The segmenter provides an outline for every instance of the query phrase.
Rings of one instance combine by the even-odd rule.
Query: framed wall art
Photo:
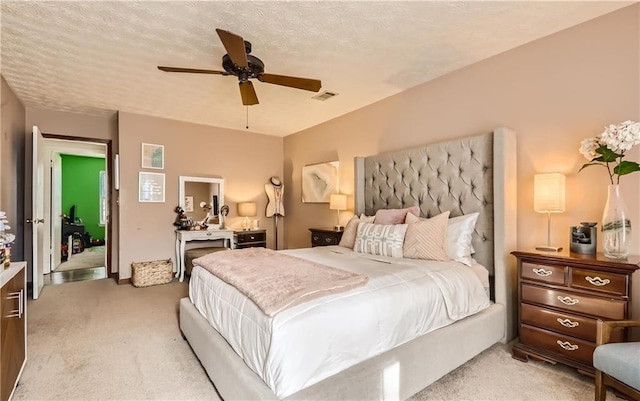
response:
[[[329,203],[330,195],[337,193],[337,186],[339,161],[330,162],[304,166],[302,169],[302,202],[307,203]]]
[[[139,172],[139,202],[158,202],[162,203],[165,202],[165,174],[163,173]]]
[[[164,146],[155,144],[142,143],[142,168],[159,169],[164,169]]]

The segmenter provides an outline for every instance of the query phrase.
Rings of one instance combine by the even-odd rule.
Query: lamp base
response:
[[[561,252],[563,248],[562,247],[558,247],[550,246],[546,245],[548,246],[536,246],[536,250],[544,251],[549,252]]]

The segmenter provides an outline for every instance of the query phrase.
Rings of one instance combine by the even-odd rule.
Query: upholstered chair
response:
[[[609,321],[605,322],[598,320],[597,325],[597,346],[593,355],[593,362],[595,369],[595,401],[605,401],[607,387],[612,387],[635,400],[640,400],[640,342],[610,343],[612,331],[617,328],[640,327],[640,321]]]

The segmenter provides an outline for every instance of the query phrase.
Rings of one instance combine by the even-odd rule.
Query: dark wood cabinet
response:
[[[0,344],[2,344],[0,355],[1,362],[0,367],[1,382],[0,391],[0,401],[5,401],[9,400],[16,386],[26,360],[26,275],[25,270],[26,262],[14,262],[0,273],[2,280],[0,295],[2,299],[1,305],[0,334]]]
[[[570,253],[526,252],[517,251],[512,253],[517,257],[519,298],[518,313],[519,342],[513,346],[512,353],[514,358],[525,361],[531,358],[566,364],[586,373],[593,374],[593,352],[596,346],[596,320],[625,320],[631,318],[631,282],[633,273],[639,268],[640,257],[631,256],[626,260],[617,260],[606,258],[602,255],[586,255]],[[626,341],[626,332],[620,331],[613,336],[617,342]]]
[[[244,248],[257,247],[266,247],[266,230],[246,230],[242,231],[234,231],[234,240],[235,248],[240,249]]]
[[[331,228],[310,228],[311,234],[311,247],[321,246],[338,245],[340,241],[344,231]]]

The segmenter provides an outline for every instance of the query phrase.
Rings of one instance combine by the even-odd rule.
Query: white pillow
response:
[[[358,226],[355,242],[353,250],[356,252],[394,257],[403,258],[403,248],[404,240],[407,229],[407,224],[384,225],[378,224],[360,222]]]
[[[471,255],[476,252],[473,248],[471,243],[472,237],[479,214],[478,212],[460,216],[449,219],[447,231],[447,252],[449,257],[454,260],[469,266],[472,266],[473,262]]]

